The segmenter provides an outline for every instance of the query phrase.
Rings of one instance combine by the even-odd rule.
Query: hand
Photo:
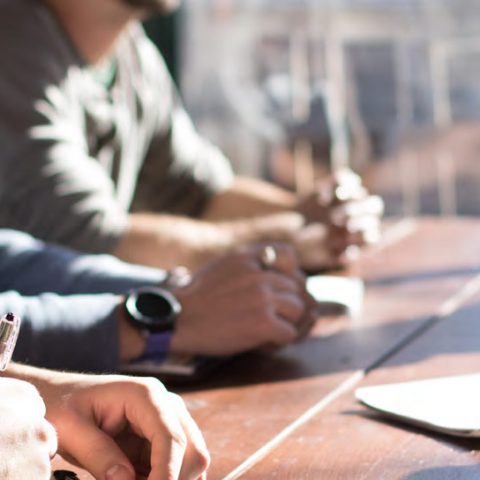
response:
[[[0,378],[0,479],[5,480],[23,480],[27,479],[49,480],[51,471],[50,460],[55,454],[57,447],[57,437],[54,429],[45,419],[45,405],[37,390],[29,383],[8,378]]]
[[[182,312],[178,318],[176,330],[172,342],[172,350],[178,352],[211,355],[229,355],[272,344],[278,346],[283,346],[299,339],[299,330],[305,331],[304,319],[308,307],[305,295],[305,279],[299,271],[294,251],[289,245],[275,244],[277,258],[274,265],[268,269],[263,268],[260,259],[265,246],[257,245],[243,247],[212,262],[195,274],[192,281],[188,286],[173,291],[182,305]]]
[[[340,265],[349,259],[344,256],[350,246],[358,247],[377,242],[380,237],[380,219],[383,212],[383,202],[379,197],[370,195],[362,185],[360,178],[350,170],[346,169],[337,173],[319,186],[318,191],[298,202],[297,210],[304,215],[313,232],[303,233],[305,237],[321,236],[328,246],[327,250],[330,256],[329,263]],[[319,225],[323,226],[323,231],[319,232]]]
[[[197,480],[206,478],[205,474],[209,461],[209,456],[202,436],[180,397],[168,392],[158,380],[150,378],[133,378],[121,376],[99,376],[50,372],[35,379],[35,383],[41,392],[47,406],[47,419],[57,428],[60,453],[68,460],[87,470],[98,480],[133,480],[137,479],[160,480]]]

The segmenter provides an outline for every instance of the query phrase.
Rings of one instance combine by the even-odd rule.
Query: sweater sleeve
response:
[[[108,255],[91,255],[79,254],[71,250],[52,244],[46,244],[20,232],[0,229],[0,291],[15,290],[21,294],[30,296],[45,292],[53,292],[64,295],[79,294],[112,293],[122,294],[133,288],[159,284],[165,277],[165,272],[161,270],[128,264]]]
[[[136,211],[154,211],[193,216],[199,216],[213,196],[230,188],[235,177],[230,163],[219,149],[199,134],[184,107],[163,60],[156,49],[139,26],[131,28],[132,45],[135,45],[138,69],[137,79],[141,84],[140,91],[145,103],[143,110],[152,116],[153,134],[139,176],[138,185],[142,187],[137,189],[132,207]],[[152,109],[145,102],[152,100],[162,108]]]
[[[0,55],[3,61],[0,76],[0,184],[0,223],[11,228],[30,232],[37,237],[93,253],[111,252],[125,233],[128,222],[127,213],[119,201],[116,185],[103,166],[93,154],[89,145],[87,118],[80,92],[72,86],[82,83],[84,91],[90,91],[91,87],[80,60],[74,52],[58,24],[43,2],[28,0],[0,1]]]
[[[126,264],[109,256],[82,255],[58,246],[45,244],[24,233],[0,229],[0,293],[0,314],[11,311],[22,317],[22,325],[14,360],[25,362],[44,367],[91,371],[112,371],[118,367],[118,334],[116,312],[120,299],[118,295],[137,287],[157,284],[166,276],[164,271]]]
[[[107,372],[115,370],[119,362],[118,337],[116,313],[119,297],[112,294],[68,296],[64,297],[49,293],[33,297],[22,297],[17,292],[9,291],[0,294],[0,312],[14,311],[22,320],[19,338],[14,354],[14,360],[46,368],[86,371]]]

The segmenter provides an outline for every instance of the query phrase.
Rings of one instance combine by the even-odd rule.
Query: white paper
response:
[[[360,388],[355,393],[357,399],[369,407],[401,420],[441,432],[459,436],[480,437],[480,374],[465,375],[409,382],[404,383]]]
[[[346,308],[348,314],[357,319],[361,314],[363,309],[364,291],[364,284],[362,280],[356,277],[346,277],[326,275],[317,275],[307,278],[307,291],[320,303],[332,303],[342,305]]]

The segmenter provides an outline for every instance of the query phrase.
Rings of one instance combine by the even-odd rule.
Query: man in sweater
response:
[[[181,264],[196,269],[209,260],[238,246],[261,241],[283,241],[291,243],[297,251],[303,268],[310,270],[335,266],[347,260],[353,246],[360,246],[378,239],[381,201],[367,193],[356,176],[349,174],[334,178],[326,189],[302,198],[259,180],[235,178],[225,157],[196,132],[180,101],[161,58],[140,27],[139,21],[154,12],[169,10],[174,2],[154,0],[0,0],[0,53],[2,60],[0,85],[0,225],[29,232],[39,238],[93,253],[111,253],[127,261],[165,268]]]

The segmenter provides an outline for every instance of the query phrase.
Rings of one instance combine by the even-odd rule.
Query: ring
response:
[[[261,264],[264,269],[268,269],[272,268],[275,264],[277,260],[278,256],[276,251],[274,247],[270,245],[266,245],[263,249],[260,259]]]

